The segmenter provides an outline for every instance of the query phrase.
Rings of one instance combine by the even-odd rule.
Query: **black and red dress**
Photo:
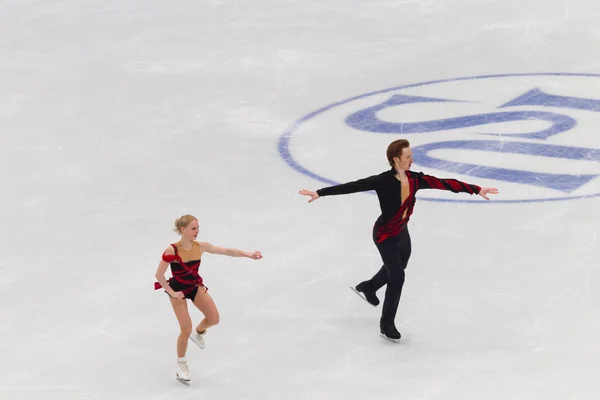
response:
[[[193,301],[200,287],[207,289],[204,285],[202,277],[199,274],[199,269],[201,262],[202,249],[199,243],[194,241],[191,249],[187,250],[182,248],[179,243],[171,244],[175,253],[174,255],[169,255],[163,252],[162,259],[170,264],[172,276],[167,282],[172,289],[177,292],[181,291],[185,297]],[[159,289],[162,287],[159,282],[155,282],[155,289]]]

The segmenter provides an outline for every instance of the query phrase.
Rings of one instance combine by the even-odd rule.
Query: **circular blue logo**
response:
[[[390,141],[403,137],[410,141],[414,160],[412,170],[421,171],[439,178],[453,178],[481,186],[492,186],[500,189],[500,195],[494,197],[493,202],[512,203],[566,200],[600,196],[600,135],[595,132],[600,124],[600,94],[600,74],[556,73],[523,73],[464,77],[411,84],[364,94],[331,104],[302,117],[279,138],[279,152],[287,164],[299,172],[328,185],[351,181],[389,169],[384,153]],[[422,190],[417,197],[423,200],[449,202],[482,202],[467,195],[438,190]]]

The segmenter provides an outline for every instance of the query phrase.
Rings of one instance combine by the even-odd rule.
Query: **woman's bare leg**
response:
[[[194,304],[204,315],[204,318],[196,328],[196,332],[203,333],[206,329],[219,323],[219,313],[215,304],[212,298],[204,288],[200,287],[196,296],[195,295]]]
[[[180,326],[180,332],[179,336],[177,340],[177,354],[178,358],[186,357],[185,356],[188,344],[188,340],[192,330],[192,321],[188,311],[186,299],[171,299],[170,300]]]

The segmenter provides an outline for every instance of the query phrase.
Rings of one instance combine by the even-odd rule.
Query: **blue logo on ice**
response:
[[[310,119],[313,124],[335,111],[337,125],[341,127],[337,144],[356,141],[365,145],[374,141],[372,136],[357,137],[357,132],[395,135],[411,140],[415,164],[425,171],[441,177],[456,176],[473,183],[499,186],[506,200],[494,199],[495,202],[547,201],[600,196],[600,182],[595,181],[600,175],[600,135],[594,134],[598,123],[589,123],[596,117],[600,117],[600,98],[587,98],[585,93],[600,93],[590,89],[590,85],[600,85],[600,75],[588,74],[548,73],[480,76],[443,80],[414,84],[361,95],[327,106],[302,118],[280,138],[279,149],[284,160],[295,169],[327,184],[338,184],[337,180],[329,179],[310,171],[298,161],[303,155],[292,157],[292,139],[297,140],[306,133],[300,130]],[[421,191],[420,199],[439,201],[475,201],[455,194],[433,196]],[[336,160],[329,163],[321,162],[321,169],[335,172]],[[307,162],[319,165],[314,156],[319,150],[311,150]],[[588,127],[578,127],[578,121],[588,122]],[[330,156],[336,156],[340,149],[332,149]],[[434,116],[441,111],[445,114],[441,119]],[[328,122],[327,131],[319,134],[328,135],[331,129]],[[380,149],[376,152],[382,157],[384,152]],[[495,161],[487,158],[496,156]],[[308,133],[305,140],[310,141]]]

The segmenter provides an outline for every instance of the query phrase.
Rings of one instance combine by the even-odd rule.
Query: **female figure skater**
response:
[[[418,172],[409,171],[412,164],[412,153],[409,142],[400,138],[389,145],[387,151],[387,159],[392,168],[385,172],[355,181],[320,189],[316,191],[300,190],[299,193],[310,197],[309,203],[321,197],[375,190],[380,204],[381,214],[374,224],[372,236],[383,262],[383,266],[371,279],[359,283],[353,290],[364,295],[364,299],[374,306],[380,304],[375,292],[387,284],[380,322],[380,333],[382,337],[397,342],[401,337],[395,326],[395,318],[405,278],[405,269],[411,254],[411,241],[407,225],[416,201],[415,194],[419,189],[435,189],[479,195],[488,200],[487,194],[497,194],[498,190],[494,188],[481,187],[451,179],[441,179]]]
[[[178,368],[176,374],[177,380],[187,384],[190,380],[186,357],[188,338],[195,342],[200,348],[204,348],[204,335],[209,327],[216,325],[219,321],[219,313],[198,272],[203,252],[234,257],[245,257],[257,260],[262,258],[261,252],[256,251],[251,253],[233,248],[224,248],[215,246],[209,243],[196,241],[199,229],[198,221],[193,215],[184,215],[175,221],[174,231],[181,236],[181,240],[169,246],[164,252],[155,275],[158,282],[155,283],[155,289],[164,288],[166,293],[170,296],[170,301],[180,326],[180,332],[177,343]],[[191,300],[196,307],[204,314],[204,319],[196,326],[195,333],[192,337],[192,322],[188,311],[186,299]],[[170,265],[173,278],[166,280],[164,275]]]

